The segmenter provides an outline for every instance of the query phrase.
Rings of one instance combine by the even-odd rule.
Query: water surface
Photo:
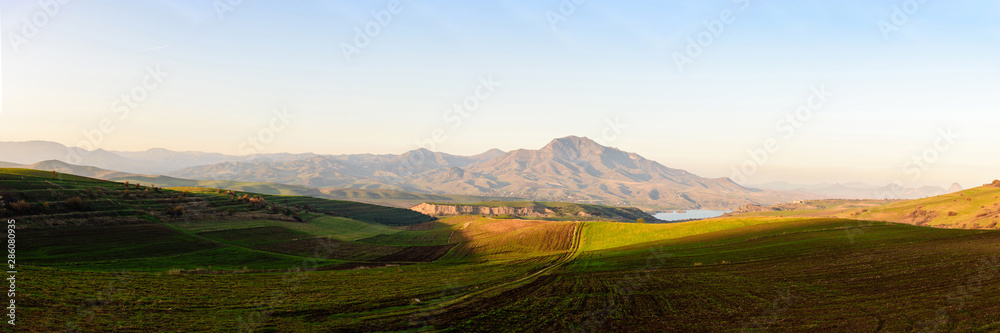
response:
[[[658,213],[653,216],[658,219],[666,221],[675,221],[693,219],[700,219],[716,217],[723,215],[725,213],[732,212],[729,210],[688,210],[683,213]]]

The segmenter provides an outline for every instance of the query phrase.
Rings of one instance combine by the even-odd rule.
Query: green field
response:
[[[724,331],[956,331],[989,332],[1000,329],[1000,231],[945,229],[860,219],[846,211],[848,218],[811,217],[815,210],[796,216],[741,216],[668,224],[644,224],[594,221],[562,222],[476,216],[457,216],[419,222],[400,211],[380,218],[401,219],[395,223],[374,222],[388,208],[303,197],[261,196],[255,201],[241,201],[242,196],[203,189],[150,191],[146,196],[124,195],[124,184],[40,172],[15,170],[0,173],[0,191],[4,197],[0,214],[17,220],[18,261],[23,278],[18,298],[24,331],[235,331],[288,332],[335,331]],[[936,201],[958,210],[959,198],[973,197],[962,205],[994,206],[985,200],[992,192],[973,189],[963,195],[922,202],[923,208]],[[187,207],[181,216],[166,214],[166,208]],[[65,201],[78,195],[86,199],[82,207]],[[877,208],[912,209],[901,202]]]

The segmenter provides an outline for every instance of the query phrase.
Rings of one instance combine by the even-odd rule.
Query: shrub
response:
[[[81,197],[77,196],[78,197],[73,197],[66,199],[64,203],[69,209],[74,210],[82,210],[86,207],[85,206],[83,199]]]
[[[11,204],[11,208],[15,211],[25,213],[29,212],[31,209],[31,204],[24,200],[20,200]]]
[[[166,214],[173,217],[178,217],[182,216],[186,213],[186,209],[182,206],[176,206],[172,208],[168,207],[166,209]]]
[[[647,222],[642,218],[639,218],[638,220],[637,218],[637,223],[641,223],[640,224]]]

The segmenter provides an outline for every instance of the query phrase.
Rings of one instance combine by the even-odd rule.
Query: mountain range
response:
[[[140,152],[96,150],[88,151],[51,142],[40,141],[0,143],[0,160],[37,169],[75,172],[103,179],[135,179],[137,174],[166,176],[178,179],[274,183],[325,189],[344,188],[371,190],[388,190],[430,194],[456,194],[633,206],[649,209],[731,209],[747,203],[766,204],[824,197],[815,193],[747,188],[725,178],[704,178],[684,170],[670,168],[636,154],[601,145],[585,137],[570,136],[556,139],[539,149],[520,149],[506,152],[495,148],[474,156],[460,156],[420,149],[398,154],[356,154],[342,155],[294,154],[264,154],[241,156],[199,152],[178,152],[156,148]]]
[[[652,209],[730,208],[749,203],[774,203],[819,196],[811,194],[745,188],[726,178],[704,178],[683,170],[670,168],[636,154],[604,146],[584,137],[570,136],[554,140],[538,150],[522,149],[506,152],[494,149],[474,156],[458,156],[421,149],[398,155],[350,155],[316,156],[295,161],[231,162],[187,168],[167,173],[171,176],[195,179],[222,179],[244,181],[264,181],[318,187],[338,187],[372,189],[387,189],[420,193],[444,193],[518,197],[533,200],[559,201],[634,206]]]
[[[369,190],[387,190],[429,194],[456,194],[634,206],[650,209],[731,209],[744,204],[772,204],[802,199],[837,198],[859,199],[870,198],[913,199],[943,194],[962,189],[957,183],[948,189],[934,186],[908,188],[897,185],[876,186],[860,183],[806,185],[774,182],[744,187],[726,178],[704,178],[684,170],[670,168],[636,154],[601,145],[585,137],[570,136],[556,139],[539,149],[520,149],[508,152],[492,149],[477,155],[463,156],[418,149],[399,154],[359,154],[333,155],[276,153],[241,156],[189,151],[180,152],[159,148],[137,151],[86,150],[46,141],[0,142],[0,167],[26,166],[37,169],[79,173],[86,176],[111,180],[134,179],[138,175],[161,175],[179,179],[274,183],[330,190],[341,188]]]

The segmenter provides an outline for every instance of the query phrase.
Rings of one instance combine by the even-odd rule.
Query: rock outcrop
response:
[[[456,215],[489,215],[493,216],[500,215],[505,215],[527,217],[545,217],[554,215],[557,213],[550,209],[536,206],[526,207],[496,207],[469,205],[459,205],[422,203],[409,208],[412,210],[431,216]]]
[[[731,216],[748,213],[770,211],[774,211],[778,210],[771,207],[753,204],[747,204],[742,206],[741,206],[731,212],[724,214],[724,216]]]
[[[584,220],[610,220],[628,222],[634,222],[640,219],[652,223],[660,221],[653,216],[637,208],[631,207],[617,207],[597,205],[566,203],[534,202],[494,202],[473,204],[430,203],[425,202],[409,208],[409,209],[431,216],[468,215],[509,216],[539,218],[550,218]]]

